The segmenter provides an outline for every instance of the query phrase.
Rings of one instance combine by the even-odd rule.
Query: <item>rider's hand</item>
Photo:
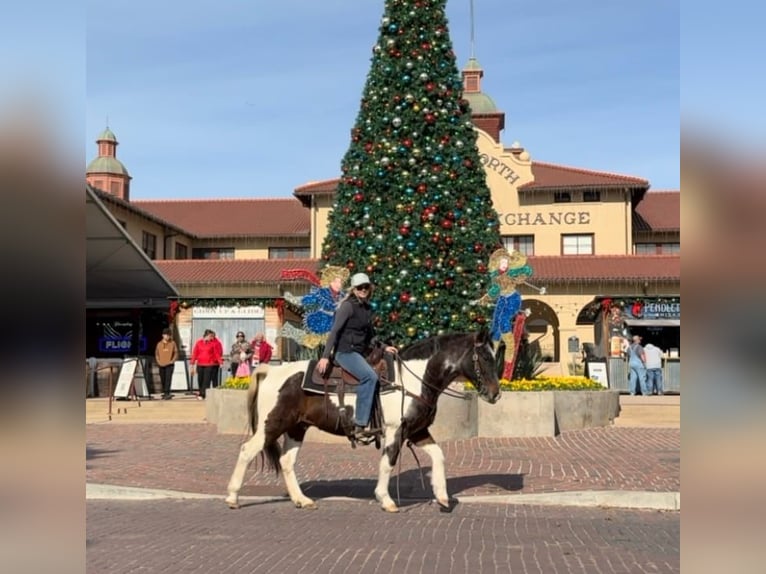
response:
[[[396,347],[392,346],[387,346],[384,348],[384,352],[393,354],[397,354],[398,353],[398,349]]]
[[[320,373],[320,374],[324,375],[329,361],[327,358],[322,358],[318,361],[317,365],[317,369]]]

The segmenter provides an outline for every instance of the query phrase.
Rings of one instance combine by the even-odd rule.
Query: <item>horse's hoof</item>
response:
[[[450,498],[448,501],[436,500],[439,507],[440,512],[445,513],[451,513],[458,504],[458,500],[454,498]]]
[[[236,501],[225,500],[227,505],[230,509],[240,509],[240,506],[238,502]]]
[[[312,500],[309,500],[305,501],[299,501],[295,502],[295,504],[296,508],[303,509],[314,510],[318,508],[317,504]]]
[[[383,510],[389,513],[397,513],[401,510],[394,504],[390,505],[385,505],[381,506],[382,510]]]

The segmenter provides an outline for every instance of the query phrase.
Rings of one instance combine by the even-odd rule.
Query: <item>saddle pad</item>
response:
[[[338,379],[332,377],[328,379],[326,384],[317,381],[313,376],[318,360],[314,359],[309,361],[308,367],[303,379],[301,387],[304,391],[319,394],[337,394]],[[379,386],[379,394],[385,394],[396,390],[395,384],[381,382]],[[343,387],[344,394],[356,394],[356,384],[345,383]],[[336,367],[333,371],[333,373],[340,370]]]

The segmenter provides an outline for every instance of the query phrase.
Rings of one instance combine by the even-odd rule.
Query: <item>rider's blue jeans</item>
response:
[[[356,377],[360,382],[356,390],[355,424],[364,427],[368,424],[378,382],[378,377],[373,369],[362,356],[361,354],[354,352],[345,353],[337,352],[335,355],[335,361],[344,369]]]

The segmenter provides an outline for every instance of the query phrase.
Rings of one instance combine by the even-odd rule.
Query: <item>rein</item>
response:
[[[429,388],[437,392],[437,401],[438,399],[438,394],[443,394],[452,398],[457,398],[463,400],[469,400],[468,393],[455,390],[448,387],[442,389],[433,384],[426,381],[406,365],[406,362],[397,355],[396,357],[399,366],[400,380],[403,380],[401,376],[401,371],[402,367],[408,371],[414,378],[420,382],[422,386]],[[481,381],[481,370],[479,366],[479,359],[477,350],[481,345],[474,343],[474,347],[472,357],[474,371],[477,381]],[[419,400],[428,406],[434,408],[436,404],[432,404],[423,397],[405,389],[403,385],[394,385],[400,387],[404,394],[413,398]]]

